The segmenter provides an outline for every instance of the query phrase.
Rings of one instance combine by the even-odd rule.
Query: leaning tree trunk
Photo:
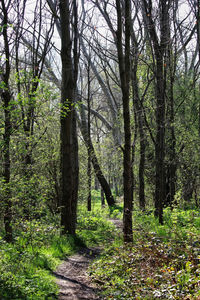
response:
[[[104,176],[98,161],[98,159],[96,155],[95,150],[93,146],[91,138],[88,133],[87,128],[86,120],[85,115],[83,108],[81,110],[81,121],[79,122],[81,133],[83,137],[85,145],[86,145],[87,149],[90,149],[91,160],[95,173],[96,177],[97,177],[100,184],[105,194],[106,199],[109,206],[113,206],[115,203],[114,198],[111,191],[110,187],[105,177]]]

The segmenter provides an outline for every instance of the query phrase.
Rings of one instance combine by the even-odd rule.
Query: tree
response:
[[[79,126],[87,149],[89,149],[90,153],[91,161],[93,165],[94,170],[100,184],[105,194],[106,199],[109,206],[113,206],[115,203],[110,187],[102,171],[96,155],[95,150],[92,143],[91,137],[88,132],[88,130],[86,118],[84,109],[81,106],[81,118],[79,121]]]
[[[70,20],[72,16],[71,13],[69,0],[61,0],[59,5],[61,38],[61,50],[62,72],[61,99],[61,172],[61,224],[63,227],[63,233],[75,234],[76,216],[77,195],[76,190],[77,178],[75,173],[77,169],[77,145],[74,149],[76,138],[75,117],[74,106],[76,86],[77,72],[77,8],[75,0],[72,2],[74,23],[73,25],[74,51],[74,55],[72,58],[72,42]]]
[[[116,43],[118,55],[119,70],[120,74],[122,96],[123,110],[124,134],[123,164],[123,176],[124,198],[124,215],[123,219],[124,225],[123,232],[124,230],[124,242],[131,242],[133,237],[132,236],[132,172],[131,149],[131,139],[130,116],[129,100],[130,82],[130,44],[131,32],[130,28],[131,24],[131,2],[128,0],[126,0],[122,3],[121,4],[119,0],[116,0],[117,24],[116,39]],[[124,38],[125,42],[124,50],[123,47],[123,29],[125,36]],[[123,16],[125,20],[124,29],[122,26],[123,22],[122,20]]]
[[[142,3],[143,15],[146,28],[148,36],[152,51],[152,55],[154,60],[154,71],[156,82],[155,81],[156,104],[156,124],[155,155],[156,164],[155,185],[155,216],[159,218],[159,221],[162,225],[163,221],[163,204],[165,197],[165,113],[166,101],[165,97],[166,87],[165,57],[169,42],[169,32],[170,28],[169,21],[169,14],[171,7],[172,1],[158,1],[159,23],[159,36],[158,33],[158,27],[156,27],[156,19],[153,12],[152,1],[143,0]]]
[[[2,79],[1,86],[1,97],[3,102],[4,116],[4,124],[3,147],[3,175],[4,193],[5,197],[4,202],[4,219],[5,231],[6,233],[5,238],[7,242],[12,242],[13,238],[12,221],[12,206],[10,188],[9,183],[10,185],[10,171],[11,173],[10,164],[10,147],[11,129],[12,131],[11,122],[11,112],[12,108],[11,104],[12,96],[9,83],[11,71],[11,59],[10,44],[8,34],[9,27],[8,16],[10,6],[11,2],[7,2],[3,0],[1,3],[1,10],[3,15],[3,19],[1,27],[3,33],[4,51],[4,63],[1,69],[1,75]]]
[[[17,21],[14,27],[15,37],[15,55],[16,75],[17,97],[16,101],[20,108],[21,112],[20,116],[21,118],[20,122],[22,125],[24,133],[24,163],[23,170],[24,182],[27,187],[26,199],[28,199],[27,203],[23,203],[24,209],[24,213],[28,219],[30,216],[30,211],[36,204],[36,200],[34,196],[30,191],[28,187],[31,180],[34,174],[33,169],[33,149],[35,142],[35,124],[37,120],[36,113],[39,95],[40,81],[45,64],[46,57],[51,48],[51,40],[53,33],[53,18],[50,14],[50,19],[46,25],[45,18],[49,17],[49,13],[42,13],[43,9],[45,9],[45,3],[41,0],[37,0],[35,4],[33,21],[30,26],[29,40],[26,40],[25,28],[22,25],[28,21],[25,18],[24,13],[26,6],[26,2],[22,1],[22,13],[20,12],[21,8],[19,1],[17,7],[18,11],[17,16]],[[26,47],[23,47],[24,43]]]

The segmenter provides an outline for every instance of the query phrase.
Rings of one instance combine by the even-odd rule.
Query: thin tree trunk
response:
[[[87,104],[88,112],[87,125],[88,139],[90,139],[91,132],[91,128],[90,121],[91,123],[90,117],[91,113],[90,106],[90,102],[91,92],[90,88],[91,86],[90,75],[90,71],[91,55],[89,55],[88,63],[87,68],[87,82],[88,86],[87,93]],[[88,211],[91,211],[91,148],[89,147],[87,148],[88,156],[88,164],[87,168],[88,184],[88,190],[87,207]]]
[[[69,0],[61,0],[59,5],[60,11],[61,37],[61,50],[62,72],[61,100],[61,219],[62,233],[66,233],[75,234],[75,225],[73,216],[72,212],[73,190],[73,143],[72,122],[73,116],[72,109],[73,111],[72,103],[74,96],[75,87],[74,86],[74,80],[72,68],[71,46],[70,29],[70,21]]]
[[[78,146],[77,127],[76,114],[74,110],[71,112],[73,113],[72,126],[72,140],[73,144],[72,161],[73,177],[72,175],[73,181],[72,201],[71,207],[72,211],[72,221],[74,231],[76,229],[77,217],[77,207],[78,197],[79,177],[79,167],[78,150]]]
[[[87,207],[88,211],[91,211],[91,152],[89,147],[88,150],[88,166],[87,170],[88,180],[88,194],[87,203]]]
[[[87,130],[87,126],[86,122],[85,113],[83,109],[81,111],[81,116],[80,127],[81,133],[83,137],[85,144],[88,149],[90,149],[91,161],[93,165],[94,170],[100,184],[105,194],[106,199],[109,206],[113,206],[115,203],[110,187],[106,179],[103,174],[96,155],[91,139],[91,137],[89,137]]]
[[[146,141],[144,131],[144,122],[142,114],[142,108],[140,104],[139,92],[138,85],[137,74],[138,58],[138,54],[137,50],[135,50],[134,57],[134,65],[132,69],[132,79],[133,99],[133,107],[135,108],[136,118],[135,116],[136,129],[137,131],[137,126],[139,130],[140,144],[140,152],[139,173],[139,205],[141,210],[145,210],[145,204],[146,206],[145,199],[145,190],[144,175],[145,161],[145,157]],[[135,46],[136,49],[136,45],[137,46],[135,38],[133,38]]]
[[[165,151],[165,100],[164,93],[163,70],[163,59],[162,55],[159,57],[157,57],[156,83],[156,98],[157,102],[156,107],[156,122],[157,126],[156,141],[155,147],[156,167],[156,175],[155,198],[155,216],[159,218],[160,224],[163,224],[163,202],[165,198],[165,167],[164,163]]]
[[[10,181],[10,147],[11,127],[11,123],[10,104],[11,96],[9,92],[5,90],[2,94],[2,96],[4,103],[4,114],[5,118],[4,131],[4,147],[3,151],[4,155],[4,163],[3,174],[5,190],[4,189],[5,195],[5,202],[4,200],[5,210],[4,215],[5,233],[6,233],[5,238],[7,242],[12,242],[13,237],[12,236],[12,224],[11,226],[12,218],[12,208],[11,193],[9,185]],[[6,85],[8,89],[8,85],[6,84]]]
[[[102,188],[101,189],[101,207],[104,208],[105,207],[105,203],[104,192]]]
[[[137,118],[136,109],[134,105],[133,104],[134,114],[134,119],[135,123],[134,130],[134,136],[132,146],[132,203],[134,203],[134,198],[135,182],[136,181],[135,178],[134,171],[135,159],[136,149],[137,133],[138,130],[137,125]]]
[[[129,100],[130,78],[130,25],[130,0],[125,0],[124,3],[125,11],[124,9],[125,25],[125,51],[123,54],[122,35],[123,30],[122,25],[122,7],[120,1],[116,0],[117,18],[117,47],[120,75],[122,95],[123,109],[124,131],[124,138],[123,161],[123,176],[124,198],[124,211],[123,222],[124,242],[132,242],[133,238],[132,227],[132,198],[133,200],[132,193],[133,192],[132,185],[132,169],[131,146],[131,139],[130,116]]]
[[[143,9],[143,16],[146,23],[152,49],[152,55],[154,56],[155,64],[154,63],[156,80],[155,84],[156,96],[156,128],[155,151],[156,166],[155,183],[155,216],[159,218],[159,221],[162,225],[163,221],[163,204],[165,200],[165,161],[164,163],[165,155],[165,101],[166,79],[166,72],[164,71],[165,57],[166,51],[168,47],[169,43],[170,30],[169,21],[169,12],[172,2],[171,0],[167,1],[159,1],[159,10],[160,32],[159,36],[156,29],[156,23],[153,19],[152,6],[152,2],[148,2],[145,0],[142,1]]]
[[[5,209],[4,212],[5,238],[7,242],[12,242],[13,238],[12,225],[12,208],[11,193],[9,185],[10,183],[10,148],[11,126],[11,95],[9,87],[10,69],[10,53],[8,35],[7,31],[8,27],[8,12],[4,0],[2,0],[2,4],[3,20],[2,24],[3,32],[3,36],[5,56],[5,71],[2,75],[5,87],[2,92],[1,96],[3,101],[4,115],[4,136],[3,159],[3,168],[4,190],[5,193],[4,206]]]
[[[146,149],[145,137],[143,128],[143,124],[142,120],[140,120],[138,121],[142,123],[139,125],[140,139],[140,155],[139,172],[139,201],[140,209],[144,211],[145,209],[146,204],[145,197],[145,184],[144,179],[145,161],[145,147]]]
[[[175,190],[176,184],[176,172],[177,168],[176,159],[176,141],[174,125],[174,100],[173,85],[174,81],[172,76],[171,75],[170,86],[170,153],[169,157],[170,161],[169,170],[169,203],[172,208],[175,203],[174,202],[175,193],[176,189]]]

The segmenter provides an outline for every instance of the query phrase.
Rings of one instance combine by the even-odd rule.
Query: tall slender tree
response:
[[[3,102],[4,118],[4,124],[3,147],[3,173],[4,195],[4,216],[5,234],[6,232],[5,238],[7,242],[12,242],[13,238],[12,221],[12,205],[10,188],[9,183],[10,185],[11,166],[10,159],[10,147],[11,129],[12,131],[11,124],[11,112],[12,108],[11,105],[12,95],[9,82],[11,73],[11,58],[10,45],[8,33],[9,27],[8,15],[10,6],[12,1],[7,1],[1,0],[1,11],[3,16],[2,25],[1,23],[2,28],[4,47],[4,63],[1,70],[2,83],[1,86],[1,97]]]
[[[61,178],[61,224],[63,228],[63,233],[75,234],[76,216],[77,194],[76,190],[77,180],[77,174],[73,172],[77,169],[77,157],[76,155],[77,151],[75,123],[76,122],[75,118],[74,109],[75,97],[77,73],[77,63],[78,65],[77,52],[77,6],[75,0],[72,1],[72,9],[70,9],[70,0],[61,0],[59,5],[60,19],[61,52],[62,70],[61,100]],[[71,18],[75,20],[72,28],[70,22]],[[73,58],[72,55],[72,38],[73,36],[73,54]],[[71,30],[74,31],[73,32],[71,37]]]
[[[124,242],[131,242],[133,237],[132,234],[132,184],[132,172],[131,149],[131,137],[130,114],[130,101],[129,97],[130,87],[130,56],[131,22],[131,1],[129,0],[122,1],[116,0],[117,23],[116,40],[119,67],[120,75],[122,96],[123,110],[124,134],[123,164],[123,176],[124,198],[124,214],[123,219],[124,229],[123,227],[124,235]],[[125,20],[123,29],[123,17]],[[125,46],[123,46],[123,40],[125,40]],[[123,31],[124,33],[125,36],[123,36]]]
[[[142,3],[143,13],[146,29],[148,33],[149,41],[151,46],[154,64],[155,83],[156,103],[156,126],[155,153],[156,164],[155,185],[155,216],[159,218],[159,221],[162,225],[163,221],[163,205],[165,197],[165,114],[166,100],[165,96],[166,88],[166,74],[165,69],[166,63],[165,59],[168,46],[169,42],[169,29],[170,31],[169,22],[169,14],[171,6],[172,1],[158,1],[159,23],[159,35],[158,32],[158,28],[156,22],[157,22],[153,11],[153,5],[152,1],[143,0]]]

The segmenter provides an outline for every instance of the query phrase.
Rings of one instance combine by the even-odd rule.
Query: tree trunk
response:
[[[174,200],[176,188],[176,172],[177,168],[176,157],[176,140],[174,126],[174,96],[173,87],[174,81],[173,76],[171,73],[170,84],[170,117],[170,140],[169,159],[169,194],[167,195],[168,199],[168,203],[172,208],[175,203],[174,204]]]
[[[109,206],[113,206],[115,203],[111,190],[108,183],[103,174],[96,155],[92,142],[91,138],[88,134],[87,130],[87,126],[86,122],[85,113],[82,107],[81,112],[81,116],[80,127],[81,133],[83,137],[87,149],[91,149],[90,150],[91,159],[96,176],[105,194],[106,199]]]
[[[143,16],[146,23],[151,45],[152,51],[153,60],[154,60],[155,73],[156,107],[156,128],[155,151],[156,166],[155,183],[155,216],[159,218],[159,221],[162,225],[163,221],[163,205],[165,198],[165,161],[164,163],[165,155],[165,101],[166,79],[166,73],[163,69],[166,67],[165,56],[170,40],[169,12],[172,2],[173,1],[159,1],[159,12],[160,30],[159,35],[156,27],[157,25],[155,19],[153,19],[153,14],[152,1],[148,2],[144,0],[142,1],[143,9]]]
[[[87,104],[88,112],[87,125],[88,139],[90,139],[91,131],[91,123],[90,125],[91,120],[90,116],[91,114],[90,105],[91,91],[90,86],[91,88],[90,70],[91,58],[91,53],[89,56],[87,68]],[[91,148],[89,147],[87,148],[88,156],[88,164],[87,168],[88,184],[88,190],[87,207],[88,211],[91,211]]]
[[[78,144],[77,129],[77,125],[76,114],[74,110],[73,109],[72,132],[73,151],[72,154],[72,161],[73,177],[72,175],[73,180],[73,184],[72,201],[71,210],[72,208],[72,222],[74,230],[76,229],[77,217],[77,209],[78,197],[79,177],[79,168],[78,149]]]
[[[5,199],[4,201],[5,209],[4,215],[5,233],[6,233],[5,238],[7,242],[12,242],[13,237],[12,236],[12,224],[11,226],[12,218],[12,209],[11,194],[9,185],[10,181],[10,146],[11,128],[11,124],[10,103],[11,97],[10,92],[5,90],[2,94],[2,98],[4,103],[4,114],[5,118],[4,131],[4,147],[3,151],[4,157],[4,166],[3,171]],[[8,84],[6,84],[6,86],[9,90]]]
[[[155,198],[155,216],[159,218],[160,224],[163,224],[163,204],[165,197],[165,167],[164,163],[165,151],[165,101],[164,92],[163,69],[163,59],[162,55],[159,57],[157,57],[156,83],[156,101],[157,99],[156,108],[156,120],[157,128],[155,149],[156,167],[156,175]]]
[[[132,186],[132,169],[131,146],[131,139],[130,116],[129,100],[130,78],[130,28],[131,24],[130,11],[130,0],[124,0],[124,11],[125,25],[124,29],[125,33],[125,50],[123,53],[122,36],[123,31],[122,12],[122,7],[120,1],[116,0],[117,18],[117,29],[116,33],[117,37],[117,45],[118,59],[120,75],[122,96],[123,110],[124,132],[124,138],[123,161],[123,176],[124,198],[124,209],[123,222],[124,242],[132,242],[133,238],[132,227],[132,195],[133,191]]]
[[[91,211],[91,150],[88,146],[88,164],[87,168],[88,184],[88,191],[87,206],[88,211]]]
[[[105,203],[104,192],[102,188],[101,189],[101,207],[104,208],[105,207]]]
[[[72,59],[71,54],[72,42],[70,36],[70,19],[69,0],[61,0],[59,5],[60,11],[61,39],[61,50],[62,72],[61,100],[61,219],[62,233],[75,234],[75,217],[73,214],[74,206],[73,201],[76,195],[74,188],[73,167],[75,164],[75,158],[73,152],[73,144],[74,140],[73,133],[73,107],[72,105],[75,94],[75,87],[74,76],[72,66]]]
[[[2,0],[2,4],[3,19],[2,23],[3,35],[4,46],[5,58],[5,72],[2,74],[4,86],[1,96],[3,101],[4,115],[4,130],[3,143],[4,141],[3,148],[3,168],[4,190],[5,194],[4,203],[4,216],[5,234],[5,238],[7,242],[12,242],[13,238],[12,225],[12,207],[10,187],[9,188],[10,180],[10,148],[11,126],[11,95],[9,87],[10,69],[10,54],[8,34],[7,29],[8,31],[8,9],[5,4],[4,0]]]
[[[134,106],[136,116],[135,117],[135,126],[136,126],[135,130],[139,129],[140,145],[140,153],[139,174],[139,205],[141,210],[145,210],[145,191],[144,174],[145,162],[145,158],[146,140],[144,132],[144,122],[142,114],[142,107],[140,103],[137,74],[138,58],[137,44],[135,36],[134,37],[132,32],[132,38],[135,46],[134,61],[134,65],[132,69],[132,79],[133,99],[133,108]],[[135,140],[136,138],[137,132],[136,134],[135,132]]]
[[[139,172],[139,201],[140,209],[143,211],[145,211],[146,202],[145,199],[145,184],[144,179],[145,161],[145,147],[146,149],[145,137],[143,128],[143,124],[142,120],[140,120],[138,121],[142,123],[139,125],[140,139],[140,155]]]

